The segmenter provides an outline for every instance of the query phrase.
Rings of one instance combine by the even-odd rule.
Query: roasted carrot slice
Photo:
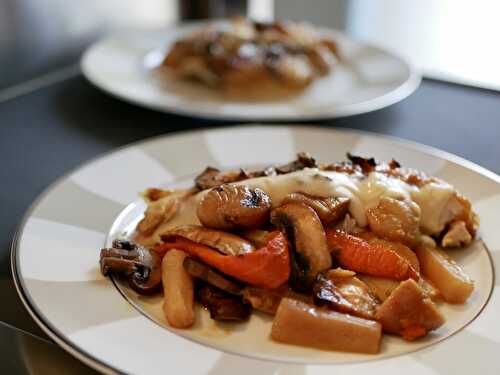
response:
[[[224,255],[206,246],[181,238],[176,238],[172,241],[156,245],[153,250],[163,255],[168,251],[174,248],[182,250],[195,257],[225,274],[252,285],[267,288],[276,288],[288,281],[290,274],[290,263],[288,247],[288,243],[284,234],[280,232],[274,232],[269,235],[267,244],[261,248],[253,252],[236,256]]]
[[[338,262],[343,268],[370,275],[391,278],[398,280],[404,280],[410,278],[419,279],[418,274],[408,260],[389,248],[379,243],[370,243],[363,239],[348,234],[338,230],[332,229],[327,231],[327,240],[329,248],[334,254]]]

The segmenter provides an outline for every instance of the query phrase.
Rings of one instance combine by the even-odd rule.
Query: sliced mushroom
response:
[[[291,257],[292,261],[292,273],[290,281],[293,289],[297,291],[307,291],[310,287],[312,282],[318,273],[327,269],[331,268],[332,263],[330,254],[328,249],[325,232],[318,216],[313,209],[308,206],[301,203],[287,203],[273,210],[271,214],[271,222],[278,227],[285,231],[292,247]]]
[[[312,208],[325,226],[339,222],[344,218],[348,210],[350,199],[345,197],[329,197],[325,198],[315,197],[301,193],[291,193],[284,198],[282,204],[294,202],[297,203],[302,203]]]
[[[307,168],[314,168],[318,167],[316,160],[309,154],[305,152],[298,152],[296,160],[284,165],[276,167],[276,172],[279,174],[285,174],[293,172]]]
[[[112,248],[107,248],[101,249],[100,259],[101,273],[106,276],[111,273],[126,276],[131,287],[140,294],[150,295],[156,292],[160,289],[162,280],[161,269],[161,259],[159,255],[142,246],[126,240],[114,240]]]
[[[374,171],[377,166],[377,162],[376,161],[373,157],[371,158],[365,158],[347,153],[347,157],[352,164],[357,165],[362,169],[363,173],[367,174],[373,171]]]
[[[225,183],[234,182],[246,179],[247,178],[243,170],[222,172],[218,169],[209,166],[199,175],[195,179],[195,184],[199,189],[203,190],[219,186]]]
[[[214,270],[210,267],[204,264],[189,257],[186,257],[183,264],[184,269],[192,276],[200,279],[212,285],[233,295],[238,295],[242,293],[242,287],[238,284],[230,280],[223,276],[218,272]]]
[[[184,226],[180,226],[161,234],[161,239],[166,242],[177,237],[181,237],[216,249],[222,253],[228,255],[241,255],[255,251],[255,247],[250,242],[245,240],[242,238],[227,232],[216,230],[194,225],[186,225]]]
[[[215,229],[228,230],[234,229],[259,228],[267,223],[271,206],[271,200],[267,193],[258,188],[253,188],[243,185],[225,184],[214,188],[206,193],[198,205],[197,214],[200,221],[204,226]]]
[[[197,297],[202,305],[209,310],[211,319],[222,321],[244,321],[248,319],[250,312],[249,306],[243,303],[241,299],[224,292],[221,290],[207,284],[205,284],[197,289]]]

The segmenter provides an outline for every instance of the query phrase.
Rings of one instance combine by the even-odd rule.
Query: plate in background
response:
[[[328,75],[316,81],[301,94],[291,98],[269,102],[259,101],[248,102],[232,100],[223,97],[214,90],[195,83],[160,78],[153,71],[160,63],[171,45],[180,37],[207,23],[200,22],[179,25],[167,29],[155,30],[133,30],[125,31],[99,41],[88,49],[81,60],[82,71],[88,80],[109,94],[129,102],[160,111],[210,119],[229,120],[255,120],[284,121],[315,120],[348,116],[373,111],[393,104],[407,97],[419,86],[421,77],[407,61],[385,50],[353,40],[340,32],[319,27],[320,32],[335,39],[338,43],[343,58],[339,65]]]

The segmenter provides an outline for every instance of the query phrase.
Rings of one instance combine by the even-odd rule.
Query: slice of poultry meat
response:
[[[242,238],[227,232],[206,228],[202,226],[192,225],[183,225],[169,230],[161,234],[161,239],[165,242],[179,237],[211,247],[226,255],[241,255],[253,252],[255,251],[255,247],[248,241]]]
[[[305,204],[299,203],[287,203],[273,210],[271,214],[271,222],[286,233],[292,248],[290,255],[292,260],[292,265],[291,285],[294,290],[300,292],[307,291],[318,273],[330,268],[332,263],[331,256],[329,252],[324,229],[318,216],[314,210]]]
[[[107,248],[101,249],[100,258],[100,263],[101,271],[104,276],[111,274],[123,275],[127,278],[131,287],[140,294],[150,295],[156,293],[161,287],[162,278],[161,271],[161,259],[159,255],[142,246],[127,240],[114,240],[111,248]]]
[[[340,222],[344,218],[348,211],[350,199],[345,197],[326,197],[328,198],[315,197],[302,193],[291,193],[285,197],[281,204],[283,204],[292,202],[305,204],[314,210],[324,225],[326,226]]]
[[[444,317],[429,297],[419,286],[414,280],[410,279],[400,283],[400,284],[384,302],[377,311],[376,318],[382,325],[383,331],[401,335],[404,339],[411,341],[426,335],[428,332],[436,329],[443,325],[445,321]]]
[[[161,224],[169,221],[178,213],[181,201],[195,193],[195,189],[180,189],[173,191],[154,188],[150,188],[141,194],[148,205],[143,218],[137,225],[137,231],[144,237],[150,236]]]
[[[313,293],[315,304],[320,306],[327,305],[330,309],[368,319],[374,319],[376,310],[379,304],[378,300],[367,285],[356,277],[345,272],[339,272],[339,270],[330,270],[327,274],[319,273],[313,287]]]
[[[442,247],[457,247],[469,245],[472,241],[472,237],[468,230],[464,221],[455,221],[450,224],[448,230],[444,235],[441,242]]]
[[[263,226],[268,222],[271,205],[271,200],[267,193],[258,188],[252,188],[244,185],[228,184],[223,184],[208,191],[203,197],[198,205],[197,212],[198,218],[203,225],[209,228],[225,230],[259,228]]]

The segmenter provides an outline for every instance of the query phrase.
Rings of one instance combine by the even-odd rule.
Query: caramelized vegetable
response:
[[[184,270],[183,263],[187,255],[183,252],[177,249],[173,249],[164,256],[162,263],[162,274],[164,293],[164,299],[163,310],[168,321],[171,326],[177,328],[187,328],[193,325],[195,320],[194,307],[194,291],[193,278]]]
[[[243,228],[260,228],[268,221],[271,204],[270,198],[263,190],[242,185],[228,184],[224,184],[208,191],[203,197],[198,206],[197,213],[200,222],[206,227],[215,229],[228,230]]]
[[[438,289],[445,300],[450,303],[463,303],[468,299],[472,292],[474,287],[473,281],[464,272],[445,252],[437,248],[420,246],[415,250],[420,261],[422,272]]]
[[[429,331],[437,329],[446,321],[435,305],[414,280],[409,279],[403,282],[399,285],[385,302],[381,305],[376,314],[376,318],[381,322],[384,331],[401,335],[405,339],[411,341],[419,337],[426,335]]]
[[[328,350],[334,350],[378,354],[381,338],[381,327],[380,323],[321,308],[315,307],[306,303],[284,297],[279,306],[272,325],[271,338],[277,341],[295,345],[305,346]]]
[[[323,274],[319,274],[313,287],[313,293],[315,304],[321,306],[325,305],[334,310],[345,313],[368,319],[373,319],[378,305],[377,299],[370,291],[367,285],[354,276],[337,276],[329,277]]]
[[[253,285],[272,289],[280,286],[287,282],[290,275],[290,262],[288,248],[288,243],[284,235],[280,232],[275,232],[270,234],[268,243],[263,247],[254,252],[238,256],[229,256],[223,255],[207,247],[182,238],[177,238],[171,242],[163,243],[155,246],[154,250],[159,253],[163,254],[174,248],[182,249],[192,256],[200,259],[205,263],[234,278]]]
[[[202,305],[209,310],[211,319],[222,321],[242,321],[247,320],[250,313],[249,306],[242,303],[241,299],[226,293],[221,290],[209,285],[202,285],[197,291],[197,297]]]
[[[412,278],[418,279],[418,273],[414,270],[409,261],[394,251],[387,247],[379,244],[372,244],[364,240],[337,230],[327,230],[327,239],[329,247],[342,267],[348,269],[358,272],[376,276],[391,278],[398,280],[403,280],[411,277]]]

